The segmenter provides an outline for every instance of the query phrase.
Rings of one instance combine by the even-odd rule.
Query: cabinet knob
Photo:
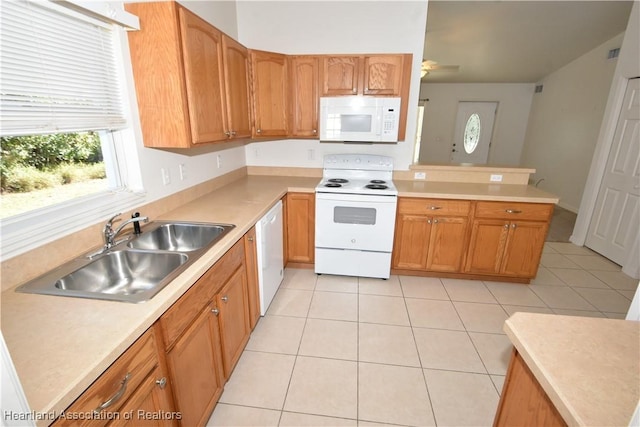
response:
[[[356,87],[355,89],[354,87],[352,90],[353,93],[356,93],[357,91]]]
[[[226,295],[221,297],[221,301],[226,303],[228,301],[228,297]]]
[[[238,133],[235,131],[231,131],[231,135],[234,136]]]
[[[250,242],[253,242],[254,241],[254,237],[249,237],[246,239]]]
[[[437,224],[439,221],[436,219],[435,218],[433,222]]]
[[[231,132],[230,131],[226,131],[225,134],[228,138],[229,137],[231,136]]]
[[[215,308],[210,311],[217,316],[219,315],[219,309]]]
[[[517,224],[513,223],[512,223],[511,227],[514,229],[517,228]]]
[[[315,134],[317,133],[317,130],[315,129],[314,128],[312,132]]]
[[[507,229],[509,228],[509,224],[508,223],[504,225],[504,228]]]
[[[256,132],[256,133],[260,134],[261,133],[261,129],[257,129]]]
[[[428,219],[427,223],[430,224],[432,224],[432,220],[430,219]]]
[[[156,384],[163,390],[167,383],[167,381],[166,377],[162,377],[161,379],[156,380]]]

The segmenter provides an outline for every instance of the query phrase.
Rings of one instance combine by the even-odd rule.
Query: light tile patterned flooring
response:
[[[488,426],[492,424],[508,363],[511,345],[503,330],[503,322],[515,311],[525,311],[565,315],[623,318],[639,283],[620,272],[620,267],[589,250],[569,243],[547,242],[538,275],[531,285],[403,276],[393,276],[388,281],[327,275],[317,276],[310,270],[286,269],[284,280],[265,317],[261,318],[209,422],[208,426],[372,426],[380,424],[409,426],[454,425]]]

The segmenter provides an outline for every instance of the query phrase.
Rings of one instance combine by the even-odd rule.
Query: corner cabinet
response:
[[[253,137],[268,137],[281,136],[286,137],[288,133],[288,99],[289,93],[287,65],[287,55],[250,49],[251,69],[251,80],[253,99]]]
[[[169,148],[188,148],[197,144],[223,141],[249,135],[249,107],[247,60],[242,61],[243,51],[242,46],[225,38],[224,34],[182,6],[171,2],[127,3],[125,8],[139,17],[142,30],[128,32],[129,45],[144,143],[146,147]]]
[[[309,265],[314,263],[315,255],[315,193],[287,193],[285,207],[286,227],[286,250],[285,263],[300,264],[304,264]]]

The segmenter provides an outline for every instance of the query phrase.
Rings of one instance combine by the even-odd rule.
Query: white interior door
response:
[[[497,102],[459,102],[454,134],[454,139],[452,147],[451,163],[465,163],[486,164],[487,162],[492,135],[494,122],[498,104]]]
[[[586,246],[619,264],[624,264],[638,239],[640,220],[640,78],[629,80],[618,121],[601,186],[598,193],[594,212],[586,239]]]

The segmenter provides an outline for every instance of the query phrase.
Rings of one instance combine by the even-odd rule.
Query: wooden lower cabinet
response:
[[[468,215],[470,202],[432,199],[407,199],[399,199],[392,263],[394,269],[398,269],[422,271],[454,272],[460,272],[466,247],[466,240],[468,225]]]
[[[109,425],[147,425],[167,427],[176,425],[176,416],[174,409],[171,388],[156,326],[152,326],[95,381],[64,413],[54,424],[54,426],[90,426],[95,427]],[[166,414],[166,418],[153,420],[154,414]]]
[[[567,425],[555,407],[518,352],[514,348],[511,358],[499,404],[494,421],[494,427],[513,426],[539,426],[558,427]]]
[[[204,425],[210,416],[221,394],[225,383],[248,339],[250,331],[249,324],[246,268],[245,267],[245,239],[241,239],[221,258],[160,318],[159,323],[162,327],[171,381],[173,385],[176,409],[182,413],[181,425],[185,427]]]
[[[182,413],[181,426],[196,426],[205,424],[222,392],[224,383],[217,318],[213,312],[213,305],[207,305],[200,313],[193,323],[177,341],[174,347],[168,352],[167,357],[174,392],[176,407]]]
[[[251,330],[254,329],[260,316],[260,301],[258,275],[256,236],[256,230],[254,225],[244,236],[245,258],[247,281],[247,287],[249,319],[249,325]]]
[[[244,265],[235,272],[222,289],[216,296],[215,303],[218,310],[219,323],[220,327],[220,338],[222,349],[222,357],[225,379],[228,379],[244,348],[248,340],[250,332],[247,291],[246,274]]]
[[[286,211],[285,215],[286,219],[286,243],[287,253],[285,259],[285,264],[289,262],[304,264],[313,264],[315,252],[315,193],[288,193],[286,197]]]

